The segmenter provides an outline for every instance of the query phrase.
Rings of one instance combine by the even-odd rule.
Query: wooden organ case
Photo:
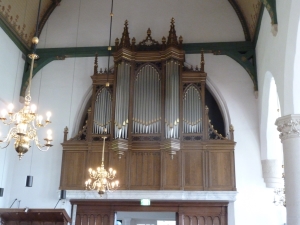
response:
[[[114,69],[109,71],[98,71],[98,60],[95,56],[94,73],[91,77],[93,81],[93,89],[90,106],[87,112],[84,124],[78,135],[67,141],[67,129],[62,143],[63,153],[60,189],[69,190],[85,190],[85,181],[89,176],[88,171],[90,167],[95,168],[101,164],[102,136],[107,135],[104,164],[106,168],[112,167],[116,170],[121,190],[147,190],[236,191],[235,180],[233,128],[229,130],[229,135],[221,135],[213,126],[210,120],[205,102],[206,74],[204,70],[204,57],[202,51],[201,58],[201,65],[199,69],[189,69],[184,66],[185,53],[182,49],[182,37],[177,38],[173,19],[172,19],[168,38],[162,37],[162,44],[151,38],[151,29],[148,29],[146,39],[137,44],[135,38],[129,39],[128,24],[126,20],[121,40],[116,39],[114,51]],[[103,133],[106,127],[107,134]],[[106,86],[107,81],[111,84]]]

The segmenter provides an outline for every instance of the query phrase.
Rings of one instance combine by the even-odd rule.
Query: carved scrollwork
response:
[[[280,137],[281,140],[283,140],[300,136],[300,116],[298,115],[289,115],[277,119],[276,123],[275,124],[277,125],[277,129],[280,133],[279,137]]]
[[[132,137],[132,141],[161,141],[161,137],[159,136],[152,136],[148,135],[150,136],[134,136]]]
[[[136,50],[141,51],[154,51],[161,50],[161,44],[159,44],[159,42],[153,39],[151,35],[151,31],[150,28],[148,28],[147,33],[147,37],[136,46]]]
[[[224,135],[218,133],[218,131],[214,129],[213,125],[211,124],[211,120],[208,120],[208,129],[209,127],[208,131],[209,139],[222,140],[226,140],[227,138],[223,136]]]
[[[70,141],[86,141],[87,131],[87,121],[86,121],[84,126],[83,127],[74,138],[70,139]]]
[[[186,141],[200,141],[204,138],[200,135],[195,135],[193,136],[183,136],[183,140]]]

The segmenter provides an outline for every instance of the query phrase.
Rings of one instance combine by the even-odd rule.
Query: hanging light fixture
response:
[[[106,191],[110,192],[118,188],[119,186],[119,180],[113,181],[116,175],[116,170],[109,168],[108,172],[104,167],[104,160],[105,140],[106,140],[108,136],[103,134],[102,139],[103,137],[102,157],[101,166],[94,170],[91,167],[89,170],[90,179],[88,179],[85,183],[86,189],[95,190],[97,190],[99,195],[102,196]],[[108,58],[107,79],[107,81],[105,85],[106,87],[104,88],[109,88],[108,75],[110,71],[109,65],[110,67],[110,53],[112,49],[111,46],[111,37],[113,10],[113,0],[111,2],[110,24],[110,33],[109,40],[108,53],[109,51]],[[106,118],[107,110],[107,104],[108,98],[106,101],[105,115],[104,118]],[[104,129],[104,133],[106,133],[107,129],[105,127]],[[108,125],[104,121],[105,126]]]
[[[103,140],[102,159],[101,166],[94,170],[90,168],[89,171],[90,179],[89,179],[85,182],[86,188],[87,189],[93,190],[97,190],[99,195],[101,196],[107,191],[109,192],[114,190],[119,187],[119,182],[118,180],[114,181],[111,181],[115,178],[116,172],[116,171],[111,168],[107,171],[105,170],[104,165],[104,157],[105,141],[107,138],[107,136],[102,136]]]
[[[15,141],[15,149],[19,156],[19,160],[29,150],[30,146],[30,141],[34,141],[39,150],[43,151],[47,151],[52,145],[51,143],[52,139],[52,131],[50,130],[47,131],[48,136],[44,139],[46,143],[44,145],[40,144],[37,134],[37,130],[42,127],[44,127],[50,123],[51,112],[47,112],[45,121],[42,116],[36,113],[37,106],[31,103],[31,97],[30,93],[34,60],[38,59],[38,55],[35,53],[37,45],[39,41],[38,36],[39,19],[41,3],[41,0],[39,2],[35,36],[32,39],[32,44],[33,48],[32,53],[27,56],[31,59],[29,82],[24,105],[22,109],[15,113],[13,111],[14,106],[11,104],[8,105],[8,110],[4,109],[1,112],[0,116],[0,120],[6,125],[14,125],[9,131],[6,137],[2,140],[0,142],[5,143],[7,145],[1,148],[6,148],[10,143],[13,138]]]

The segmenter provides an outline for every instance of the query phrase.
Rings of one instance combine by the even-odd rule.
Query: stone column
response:
[[[277,129],[280,133],[279,136],[283,145],[284,166],[285,176],[285,187],[286,199],[287,221],[287,225],[300,225],[300,115],[289,115],[278,118],[276,121]]]

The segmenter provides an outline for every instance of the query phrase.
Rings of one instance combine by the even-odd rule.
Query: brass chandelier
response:
[[[85,182],[86,188],[87,189],[93,190],[97,190],[98,194],[101,196],[107,191],[109,192],[114,190],[118,188],[119,186],[119,182],[118,180],[114,181],[112,180],[114,179],[116,174],[116,170],[111,169],[110,167],[108,171],[105,170],[104,165],[104,157],[105,141],[107,137],[108,136],[102,136],[103,140],[102,159],[101,166],[94,170],[91,168],[89,168],[89,172],[90,178]]]
[[[31,97],[30,93],[32,77],[34,62],[34,60],[38,59],[38,55],[35,53],[37,45],[39,41],[38,37],[38,26],[39,16],[40,12],[41,0],[40,0],[37,18],[36,31],[35,36],[32,40],[33,52],[27,56],[31,59],[30,74],[28,87],[23,108],[17,112],[13,112],[14,105],[10,104],[8,106],[8,110],[4,109],[1,112],[0,119],[4,124],[9,126],[13,124],[13,127],[9,129],[7,136],[2,140],[0,140],[1,143],[6,143],[6,145],[1,148],[6,148],[14,138],[15,141],[14,146],[18,154],[20,160],[30,147],[30,141],[34,141],[39,150],[43,151],[47,151],[52,145],[51,143],[52,139],[52,131],[48,129],[44,145],[40,144],[37,134],[37,130],[42,127],[44,127],[50,123],[51,112],[47,112],[45,121],[42,116],[36,113],[37,106],[31,103]]]

